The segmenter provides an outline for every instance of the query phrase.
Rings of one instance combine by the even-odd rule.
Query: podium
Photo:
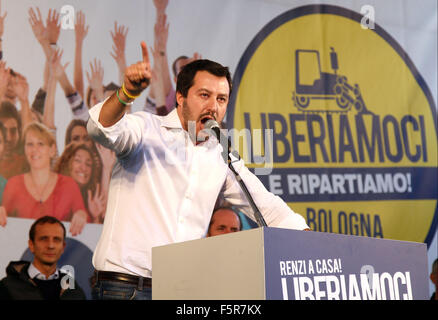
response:
[[[239,232],[152,248],[152,298],[160,300],[339,300],[429,300],[428,284],[427,246],[421,243],[326,233],[301,231],[268,227],[263,227]]]

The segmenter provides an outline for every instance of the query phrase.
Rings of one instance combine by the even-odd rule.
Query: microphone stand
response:
[[[233,162],[230,156],[231,153],[234,156],[239,160],[241,158],[237,151],[233,151],[231,148],[231,142],[229,138],[222,133],[219,126],[215,120],[208,120],[206,123],[206,130],[212,130],[214,134],[223,148],[222,156],[225,162],[233,173],[253,211],[254,212],[254,216],[259,227],[268,227],[260,211],[256,205],[251,195],[244,182],[238,173],[233,166]]]
[[[230,156],[232,153],[239,161],[240,155],[235,151],[231,151],[231,144],[229,139],[226,139],[228,143],[228,158],[225,153],[225,147],[222,155],[230,170],[234,173],[235,177],[247,199],[254,213],[254,216],[259,227],[268,227],[260,211],[256,205],[251,195],[244,182],[237,171],[233,168],[233,162]]]
[[[229,155],[228,158],[228,165],[231,170],[235,175],[236,179],[238,182],[247,199],[253,210],[256,221],[260,228],[261,227],[267,227],[267,225],[261,213],[255,203],[245,184],[242,179],[238,173],[234,168],[231,160]]]

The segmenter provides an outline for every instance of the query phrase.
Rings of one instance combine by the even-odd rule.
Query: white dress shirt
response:
[[[88,122],[88,132],[93,139],[104,146],[115,151],[117,158],[112,174],[109,190],[107,209],[102,233],[93,256],[93,266],[100,271],[113,271],[148,277],[152,276],[151,251],[152,247],[201,238],[206,234],[211,216],[218,197],[239,208],[246,214],[253,219],[252,211],[233,174],[224,162],[221,153],[223,148],[214,137],[201,144],[193,144],[187,131],[182,128],[176,109],[163,118],[143,111],[125,115],[113,126],[105,128],[97,121],[104,101],[90,109],[90,118]],[[293,212],[282,199],[267,191],[259,179],[248,170],[240,159],[234,166],[251,193],[268,226],[273,226],[303,230],[308,227],[303,217]]]

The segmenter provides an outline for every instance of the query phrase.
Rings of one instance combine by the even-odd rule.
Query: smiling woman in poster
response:
[[[76,181],[79,187],[90,218],[93,223],[102,223],[106,205],[106,197],[101,191],[100,184],[98,180],[97,170],[99,166],[97,159],[93,155],[92,151],[85,143],[70,143],[64,150],[62,154],[55,164],[54,171],[60,174],[71,177]]]
[[[2,207],[0,210],[0,221],[4,227],[6,223],[5,213],[10,217],[15,217],[36,219],[45,215],[50,215],[64,221],[71,221],[70,231],[74,236],[81,232],[87,221],[88,217],[84,203],[78,185],[73,178],[52,172],[51,163],[56,154],[56,145],[54,137],[46,127],[39,123],[32,123],[24,130],[24,149],[26,157],[30,167],[30,171],[26,173],[16,176],[10,178],[6,185],[3,196]]]

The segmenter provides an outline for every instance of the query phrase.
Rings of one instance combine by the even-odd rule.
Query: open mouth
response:
[[[88,178],[88,175],[82,172],[76,172],[76,175],[81,178],[86,179],[84,178]]]
[[[200,120],[201,126],[202,128],[200,129],[204,129],[205,127],[206,122],[209,120],[215,120],[216,122],[216,117],[212,114],[203,114],[205,115],[201,115]]]
[[[74,171],[74,177],[77,182],[82,184],[86,184],[87,183],[89,179],[89,175],[87,173],[81,172],[76,171],[75,173]]]
[[[201,123],[205,125],[206,122],[211,119],[215,120],[216,119],[212,116],[208,115],[201,118]]]

